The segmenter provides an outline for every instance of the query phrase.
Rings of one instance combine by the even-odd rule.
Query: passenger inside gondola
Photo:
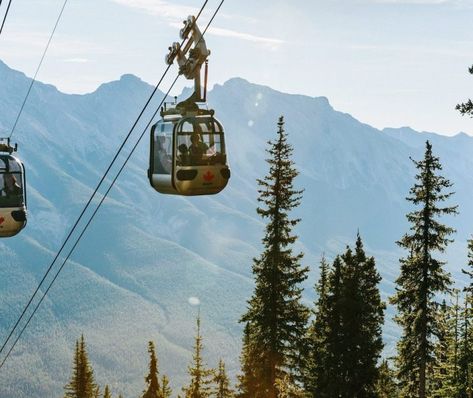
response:
[[[172,155],[170,150],[171,146],[170,140],[168,137],[160,135],[156,137],[155,148],[155,159],[156,163],[155,166],[157,174],[170,174],[172,169]]]

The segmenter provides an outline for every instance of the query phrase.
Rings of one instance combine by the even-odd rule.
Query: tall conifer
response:
[[[244,329],[242,351],[240,357],[241,373],[238,377],[238,398],[252,398],[257,396],[257,379],[255,375],[256,363],[257,359],[256,348],[252,345],[252,341],[250,333],[250,324],[247,322]]]
[[[376,385],[377,398],[395,398],[399,397],[398,389],[396,384],[394,371],[389,366],[388,360],[384,359],[381,363],[379,367],[378,373],[378,377]]]
[[[344,382],[344,376],[341,372],[341,360],[344,349],[344,341],[342,319],[343,308],[342,307],[342,296],[343,292],[342,283],[342,260],[340,256],[336,256],[332,266],[332,270],[329,275],[329,290],[327,296],[327,333],[325,341],[325,353],[323,365],[319,365],[322,370],[322,377],[318,377],[315,394],[311,395],[315,397],[325,398],[340,397],[340,389]]]
[[[354,253],[349,247],[341,257],[337,257],[334,263],[327,302],[327,325],[326,352],[322,361],[317,368],[322,372],[323,377],[316,387],[313,397],[376,397],[376,384],[378,377],[378,369],[377,365],[383,346],[381,329],[384,321],[384,312],[385,306],[381,299],[378,287],[381,278],[376,270],[374,257],[366,257],[360,235],[358,235]]]
[[[103,398],[112,398],[112,396],[108,385],[106,385],[104,391],[104,393]]]
[[[161,384],[160,393],[160,398],[170,398],[172,394],[172,390],[169,385],[169,380],[167,376],[165,375],[163,375]]]
[[[160,398],[159,370],[158,369],[158,360],[156,355],[154,343],[150,340],[148,343],[148,352],[150,357],[149,366],[149,370],[148,374],[145,378],[146,387],[141,397],[144,398]]]
[[[275,382],[277,378],[283,378],[287,372],[292,377],[300,378],[302,371],[301,354],[305,338],[309,313],[307,308],[301,303],[302,283],[307,277],[308,269],[300,265],[303,253],[293,254],[292,245],[298,238],[291,232],[300,220],[289,217],[289,212],[300,204],[301,191],[295,189],[293,183],[298,173],[291,158],[293,150],[287,139],[287,135],[284,129],[284,118],[279,117],[277,138],[269,143],[268,156],[269,174],[262,180],[258,180],[259,188],[259,202],[263,205],[256,210],[267,222],[263,240],[264,252],[254,260],[253,271],[256,280],[254,293],[248,303],[248,309],[240,321],[251,324],[251,333],[252,345],[259,350],[254,372],[258,382],[258,389],[255,396],[270,398],[278,397]]]
[[[65,398],[93,398],[98,397],[98,387],[95,382],[93,371],[88,358],[84,336],[82,334],[80,340],[76,341],[74,358],[73,361],[73,369],[70,381],[65,387]]]
[[[327,299],[329,291],[329,286],[328,282],[329,274],[329,264],[323,255],[320,264],[320,276],[315,288],[318,297],[315,303],[314,314],[314,318],[308,330],[308,352],[306,357],[305,376],[304,384],[307,391],[313,396],[317,396],[317,390],[320,393],[318,386],[321,386],[327,383],[326,360],[326,348],[328,328],[328,314]]]
[[[424,159],[420,161],[413,161],[418,171],[415,183],[411,189],[407,200],[419,208],[407,214],[407,218],[411,225],[410,231],[397,243],[408,251],[408,257],[400,259],[401,273],[396,281],[397,291],[391,302],[397,306],[398,314],[394,320],[403,328],[403,333],[398,345],[398,376],[406,396],[426,398],[427,372],[433,361],[434,337],[437,327],[437,317],[438,305],[433,297],[438,294],[446,293],[451,283],[449,274],[443,269],[444,263],[434,257],[436,252],[443,252],[450,241],[449,236],[455,231],[440,222],[439,217],[457,213],[457,206],[442,207],[441,203],[451,196],[452,192],[446,192],[452,185],[447,179],[439,174],[442,169],[439,159],[432,154],[432,145],[427,140]]]
[[[185,395],[185,398],[205,398],[210,397],[211,392],[212,374],[212,370],[206,368],[202,356],[203,347],[200,326],[200,315],[197,316],[197,331],[195,339],[193,358],[193,363],[189,366],[188,371],[191,378],[190,384],[182,389]]]
[[[230,380],[227,374],[225,369],[225,365],[222,359],[220,359],[214,378],[215,390],[214,388],[213,397],[218,398],[234,398],[235,394],[230,385]]]

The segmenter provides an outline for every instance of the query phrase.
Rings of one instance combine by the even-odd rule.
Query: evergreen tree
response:
[[[254,260],[253,271],[256,280],[254,293],[248,303],[248,309],[240,321],[251,324],[251,345],[258,348],[258,359],[255,363],[254,374],[258,381],[256,396],[271,398],[277,397],[276,378],[282,378],[287,371],[296,378],[302,375],[302,358],[301,354],[305,340],[309,311],[301,302],[302,289],[301,284],[307,277],[308,268],[300,266],[302,253],[294,255],[291,247],[297,238],[291,231],[300,220],[290,218],[289,212],[300,204],[301,192],[295,189],[292,183],[298,174],[291,159],[293,149],[287,141],[287,135],[284,129],[284,120],[281,116],[278,123],[277,139],[269,143],[268,155],[269,173],[263,180],[259,180],[259,202],[264,205],[256,210],[262,218],[268,220],[263,240],[264,252]]]
[[[217,371],[214,377],[215,391],[214,389],[213,396],[216,398],[234,398],[236,393],[231,389],[230,385],[230,381],[226,373],[225,365],[222,359],[220,359]]]
[[[202,337],[200,333],[200,314],[197,318],[197,333],[195,339],[193,358],[193,362],[191,366],[189,366],[188,371],[191,378],[190,385],[182,389],[185,395],[185,398],[205,398],[210,397],[211,392],[212,374],[212,370],[206,368],[203,361],[202,354],[203,346],[202,341]]]
[[[150,340],[148,343],[148,352],[150,356],[149,369],[148,375],[145,377],[146,389],[143,391],[142,398],[161,398],[160,393],[159,375],[158,364],[158,360],[156,355],[154,343]]]
[[[448,307],[444,300],[437,315],[437,340],[434,347],[434,359],[431,386],[431,396],[434,398],[451,398],[459,396],[460,388],[457,378],[457,347],[458,341],[456,333],[457,331],[455,312],[458,316],[458,312],[455,307]]]
[[[326,347],[328,328],[328,312],[327,301],[329,290],[328,280],[329,276],[329,264],[323,255],[320,265],[320,276],[315,288],[318,297],[315,303],[314,315],[314,319],[311,324],[308,331],[308,344],[309,352],[307,353],[306,360],[304,384],[307,391],[313,396],[317,396],[317,392],[321,393],[321,389],[316,386],[322,386],[326,384],[327,376],[325,367],[326,361]]]
[[[106,385],[105,388],[103,398],[112,398],[112,396],[108,385]]]
[[[394,371],[390,368],[387,360],[386,359],[381,362],[379,367],[378,374],[378,378],[376,384],[376,394],[377,398],[398,398],[399,394],[395,379]]]
[[[468,252],[467,256],[468,262],[468,270],[462,269],[462,272],[469,276],[469,284],[464,288],[465,296],[463,312],[463,321],[461,326],[461,330],[459,355],[458,372],[459,382],[461,386],[460,398],[473,396],[472,369],[470,364],[473,363],[473,351],[472,346],[473,332],[471,326],[471,322],[473,302],[473,238],[467,241],[468,247]]]
[[[159,398],[170,398],[172,394],[172,390],[169,385],[169,380],[166,375],[163,375],[161,385]]]
[[[360,235],[358,233],[354,255],[349,248],[342,258],[345,264],[343,279],[343,314],[342,319],[344,339],[346,350],[343,364],[347,396],[374,397],[378,370],[377,364],[384,345],[382,339],[382,326],[384,322],[384,315],[385,305],[382,301],[378,287],[382,277],[377,273],[374,257],[366,257]]]
[[[98,387],[95,382],[94,377],[93,370],[89,362],[84,336],[82,334],[80,340],[76,341],[75,350],[75,354],[73,360],[73,368],[70,382],[65,387],[65,398],[96,398],[98,391]]]
[[[275,383],[279,398],[303,398],[307,397],[307,396],[303,389],[299,387],[296,383],[293,382],[288,374],[285,374],[283,378],[277,378]]]
[[[440,203],[448,199],[453,193],[444,191],[453,185],[438,172],[443,169],[438,158],[432,155],[432,145],[427,141],[424,159],[420,161],[413,161],[418,171],[416,182],[410,191],[410,196],[406,199],[420,208],[407,214],[407,218],[411,225],[410,232],[404,235],[398,244],[409,251],[408,257],[400,259],[402,272],[396,281],[397,291],[391,302],[397,306],[398,315],[394,318],[404,331],[398,345],[398,376],[405,396],[426,398],[427,370],[433,364],[433,341],[437,326],[437,316],[438,304],[433,300],[436,294],[446,293],[451,283],[449,274],[443,270],[443,262],[434,258],[435,252],[443,252],[451,240],[447,237],[455,231],[438,220],[442,215],[457,214],[457,206],[441,207]]]
[[[344,338],[343,334],[342,315],[342,260],[340,256],[336,256],[332,266],[332,270],[329,275],[329,289],[327,297],[327,333],[325,343],[325,353],[324,362],[319,365],[324,372],[321,376],[317,375],[318,380],[315,393],[312,397],[324,398],[340,397],[340,389],[344,382],[344,375],[341,374],[341,360],[344,348],[343,345]]]
[[[257,360],[256,349],[252,345],[252,340],[250,334],[250,324],[246,323],[244,330],[242,351],[240,358],[241,369],[242,373],[238,377],[238,398],[252,398],[257,397],[257,379],[254,371],[256,367],[255,362]]]
[[[456,109],[463,115],[471,115],[469,116],[473,117],[473,103],[471,99],[467,99],[469,100],[465,103],[461,103],[456,105]],[[472,65],[469,69],[470,74],[473,74],[473,67]]]
[[[384,321],[384,312],[385,306],[381,299],[378,287],[381,278],[376,270],[374,257],[366,257],[360,235],[358,235],[354,254],[349,247],[342,256],[336,258],[333,267],[333,274],[327,301],[328,313],[326,351],[325,359],[319,364],[324,380],[317,387],[313,397],[376,397],[376,384],[378,377],[378,369],[377,365],[383,346],[381,329]]]

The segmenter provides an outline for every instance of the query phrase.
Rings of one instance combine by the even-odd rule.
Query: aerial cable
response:
[[[42,285],[52,269],[59,256],[71,237],[75,230],[94,198],[101,186],[127,142],[135,128],[155,94],[158,88],[164,79],[171,66],[172,65],[168,65],[164,72],[135,121],[111,162],[102,177],[76,221],[71,229],[52,262],[50,264],[44,275],[16,322],[6,339],[0,348],[0,354],[2,353],[22,319]],[[200,16],[208,1],[206,0],[197,15],[196,20]]]
[[[11,139],[22,113],[33,86],[36,80],[36,78],[44,60],[46,54],[49,48],[51,42],[56,30],[68,0],[65,0],[63,4],[59,14],[57,18],[53,29],[50,35],[46,46],[44,50],[40,61],[38,65],[33,78],[31,81],[25,97],[15,121],[10,134],[9,138]],[[1,29],[0,32],[1,35]],[[8,8],[7,11],[8,13]]]
[[[178,74],[155,112],[137,141],[106,192],[103,196],[87,223],[52,280],[38,303],[31,314],[0,365],[0,369],[4,364],[19,340],[21,336],[57,278],[84,234],[106,198],[111,189],[120,175],[148,129],[160,108],[175,84],[180,74]],[[16,323],[12,331],[0,350],[1,353],[21,320],[32,301],[35,294],[39,291],[40,285],[39,285],[19,319]],[[211,18],[198,41],[199,42],[207,31],[224,2],[224,0],[221,1]],[[53,262],[40,283],[44,281],[47,275],[52,269]],[[206,0],[195,20],[197,20],[208,1]],[[151,99],[152,95],[140,114],[140,118]],[[127,140],[138,121],[137,119],[126,139]],[[87,205],[89,205],[98,189],[97,187]],[[169,69],[169,65],[160,81],[160,83]],[[112,163],[113,164],[119,153],[117,153]],[[120,148],[120,152],[126,142],[125,141]],[[101,182],[107,177],[104,175]],[[74,226],[74,228],[77,226],[79,219]],[[83,215],[86,209],[85,208],[80,217]],[[57,259],[60,253],[54,258]],[[157,86],[153,93],[157,90]],[[107,169],[107,173],[111,166]],[[69,236],[73,233],[71,232]]]
[[[128,133],[108,167],[93,192],[78,218],[71,229],[52,262],[50,264],[37,287],[33,293],[6,339],[0,348],[0,354],[2,353],[25,314],[42,285],[49,274],[58,258],[74,232],[85,213],[87,211],[95,196],[105,180],[114,164],[127,142],[135,128],[158,89],[158,88],[164,79],[169,70],[172,65],[168,65],[145,104]],[[202,12],[209,0],[206,0],[202,6],[196,18],[196,22]]]
[[[111,162],[102,177],[76,221],[61,246],[55,257],[49,266],[40,282],[24,308],[21,314],[4,342],[0,348],[0,354],[2,353],[25,314],[42,285],[52,269],[59,256],[71,237],[75,230],[94,198],[101,186],[127,142],[135,128],[155,94],[158,88],[164,79],[169,70],[172,65],[168,65],[164,72],[135,121]],[[205,0],[205,1],[196,17],[196,22],[199,17],[209,0]]]
[[[9,2],[5,13],[4,16],[0,29],[0,35],[1,35],[7,17],[11,4],[12,0],[9,0]],[[0,0],[0,7],[2,1]]]
[[[76,241],[59,268],[40,299],[25,323],[17,337],[4,358],[0,365],[0,369],[1,369],[19,340],[46,296],[75,249],[103,203],[114,184],[118,178],[134,152],[144,135],[147,131],[152,121],[156,115],[157,110],[153,117],[147,125],[140,137],[127,157],[125,161],[114,178],[111,184],[101,199]],[[176,82],[179,76],[178,74],[159,106],[158,111],[161,106]]]

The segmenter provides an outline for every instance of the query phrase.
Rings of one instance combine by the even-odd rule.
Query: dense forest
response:
[[[317,297],[311,308],[303,304],[301,283],[308,278],[308,268],[301,265],[303,253],[294,253],[293,248],[298,238],[293,231],[300,220],[291,217],[291,212],[303,201],[303,191],[297,188],[297,171],[292,158],[293,152],[281,117],[278,122],[276,139],[268,143],[267,154],[268,174],[258,181],[259,205],[257,212],[265,222],[262,251],[253,263],[254,291],[240,320],[243,329],[240,372],[234,385],[227,374],[223,357],[214,368],[206,366],[200,315],[197,316],[193,356],[187,371],[189,383],[180,390],[172,393],[168,377],[160,373],[157,349],[152,341],[148,342],[149,364],[141,398],[164,398],[173,396],[191,398],[218,397],[262,398],[405,397],[471,397],[473,385],[471,365],[473,361],[473,238],[468,243],[468,253],[463,271],[470,279],[469,285],[461,291],[455,288],[440,256],[451,242],[454,229],[443,223],[459,212],[454,204],[453,184],[442,175],[442,166],[429,141],[425,143],[424,159],[411,161],[417,172],[406,200],[412,204],[412,211],[406,215],[410,227],[397,243],[405,253],[399,260],[400,270],[395,292],[389,302],[397,308],[395,320],[402,331],[395,358],[383,358],[382,328],[386,306],[378,288],[381,278],[376,268],[376,260],[365,252],[361,232],[354,231],[356,241],[333,259],[321,258],[319,278],[314,287]],[[100,388],[96,383],[84,340],[82,335],[76,344],[70,379],[65,386],[65,397],[75,398],[113,397],[109,385]]]

